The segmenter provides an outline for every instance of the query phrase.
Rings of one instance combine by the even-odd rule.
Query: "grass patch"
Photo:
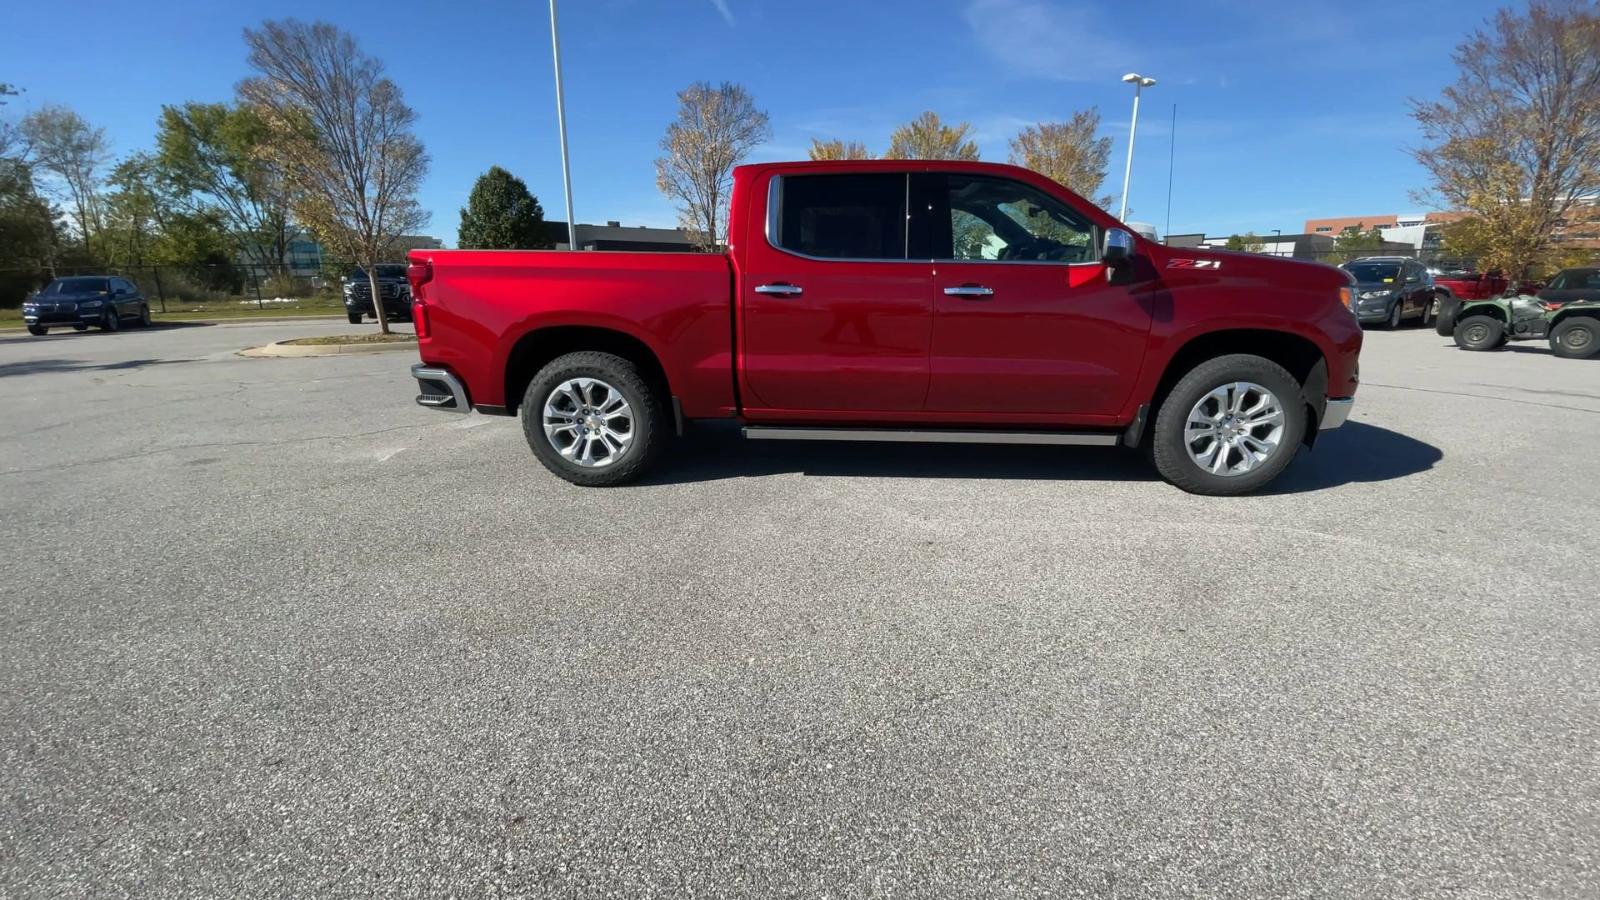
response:
[[[415,336],[410,334],[373,332],[359,335],[333,335],[293,339],[280,342],[288,345],[311,346],[357,344],[392,343],[415,342]]]

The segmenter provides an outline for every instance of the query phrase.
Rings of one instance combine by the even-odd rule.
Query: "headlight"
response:
[[[1369,291],[1361,293],[1361,299],[1380,299],[1388,297],[1393,292],[1386,290],[1380,290],[1376,291]]]
[[[347,295],[352,293],[354,285],[347,283],[342,286],[343,293]]]
[[[92,309],[99,308],[103,305],[103,301],[99,300],[90,300],[88,301],[84,301],[77,304],[77,309]]]

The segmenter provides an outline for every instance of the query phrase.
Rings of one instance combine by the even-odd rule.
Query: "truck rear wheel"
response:
[[[521,412],[525,437],[538,460],[555,475],[580,486],[611,486],[632,482],[647,470],[666,438],[665,398],[644,378],[634,364],[614,354],[585,350],[559,357],[542,368],[529,384],[522,401]]]
[[[1254,355],[1234,354],[1207,360],[1184,375],[1165,398],[1157,414],[1151,440],[1151,451],[1158,472],[1168,481],[1188,492],[1208,495],[1237,495],[1257,490],[1277,477],[1295,456],[1308,424],[1300,385],[1288,371],[1272,361]]]
[[[1549,341],[1553,353],[1559,357],[1580,359],[1593,357],[1600,352],[1600,319],[1581,317],[1567,319],[1557,324],[1550,334]]]
[[[1473,351],[1484,351],[1496,349],[1505,343],[1504,326],[1497,318],[1481,315],[1474,315],[1461,320],[1454,327],[1453,334],[1455,342],[1460,349]]]

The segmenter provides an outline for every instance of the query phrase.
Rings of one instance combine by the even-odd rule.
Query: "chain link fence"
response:
[[[333,313],[343,311],[341,283],[348,270],[328,268],[314,270],[294,269],[281,273],[267,273],[256,267],[216,263],[180,265],[56,265],[51,272],[37,269],[0,269],[0,284],[7,286],[0,308],[17,309],[26,296],[40,289],[56,277],[99,275],[122,277],[135,283],[155,313],[270,311],[311,311]]]

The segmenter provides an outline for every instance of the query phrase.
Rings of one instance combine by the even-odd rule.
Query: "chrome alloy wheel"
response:
[[[1281,402],[1269,389],[1252,382],[1234,382],[1219,386],[1203,396],[1190,411],[1184,431],[1185,445],[1192,461],[1204,471],[1220,476],[1236,476],[1255,470],[1277,451],[1284,432],[1285,416]]]
[[[573,378],[556,386],[546,399],[543,412],[543,428],[548,441],[560,455],[579,466],[597,468],[612,465],[625,456],[631,447],[635,431],[634,415],[630,405],[620,391],[605,382],[591,378]]]

